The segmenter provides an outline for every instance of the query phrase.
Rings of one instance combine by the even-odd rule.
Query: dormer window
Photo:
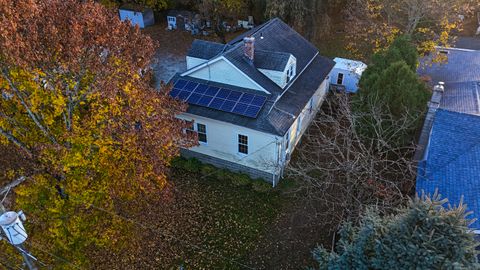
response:
[[[288,84],[295,75],[295,70],[294,65],[290,65],[289,69],[287,71],[287,79],[286,83]]]

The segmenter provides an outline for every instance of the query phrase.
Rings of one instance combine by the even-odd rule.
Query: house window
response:
[[[339,73],[337,79],[337,84],[339,85],[343,85],[344,74],[343,73]]]
[[[314,101],[314,97],[312,97],[309,102],[309,111],[312,112],[313,112]]]
[[[238,134],[238,152],[244,154],[248,154],[248,136]]]
[[[286,144],[285,148],[287,152],[289,150],[290,136],[290,131],[291,130],[287,131],[286,138]]]
[[[198,138],[199,142],[207,143],[207,136],[206,129],[206,125],[197,123],[197,128]]]
[[[188,126],[184,129],[184,133],[190,135],[195,133],[194,129],[194,125],[193,121],[186,121],[185,119],[185,121],[187,125]]]

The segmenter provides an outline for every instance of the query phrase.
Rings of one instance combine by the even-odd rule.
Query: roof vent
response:
[[[255,50],[255,38],[251,36],[247,37],[246,36],[243,40],[244,44],[244,55],[253,65]]]
[[[436,85],[435,85],[433,90],[436,92],[444,92],[444,87],[445,83],[441,81]]]

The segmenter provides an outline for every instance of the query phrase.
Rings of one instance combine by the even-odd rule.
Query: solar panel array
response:
[[[180,79],[181,80],[176,81],[173,88],[170,93],[173,98],[177,98],[191,104],[202,106],[253,118],[256,118],[259,112],[265,103],[266,97],[264,96],[252,94],[224,88],[222,88]]]

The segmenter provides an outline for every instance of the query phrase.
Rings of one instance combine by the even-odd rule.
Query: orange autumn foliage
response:
[[[0,142],[15,145],[35,166],[28,185],[18,190],[17,203],[44,226],[38,230],[48,229],[47,239],[51,240],[52,248],[65,251],[89,245],[104,243],[103,238],[113,234],[99,235],[91,226],[108,225],[112,223],[99,221],[98,216],[88,211],[77,211],[82,207],[95,204],[112,209],[114,198],[133,197],[141,192],[161,190],[165,183],[170,160],[177,155],[180,147],[194,146],[194,140],[183,133],[186,124],[174,117],[186,109],[185,105],[170,98],[167,89],[155,90],[149,83],[149,66],[155,50],[154,42],[135,28],[119,20],[116,13],[92,1],[60,0],[24,0],[20,1],[0,0]]]

